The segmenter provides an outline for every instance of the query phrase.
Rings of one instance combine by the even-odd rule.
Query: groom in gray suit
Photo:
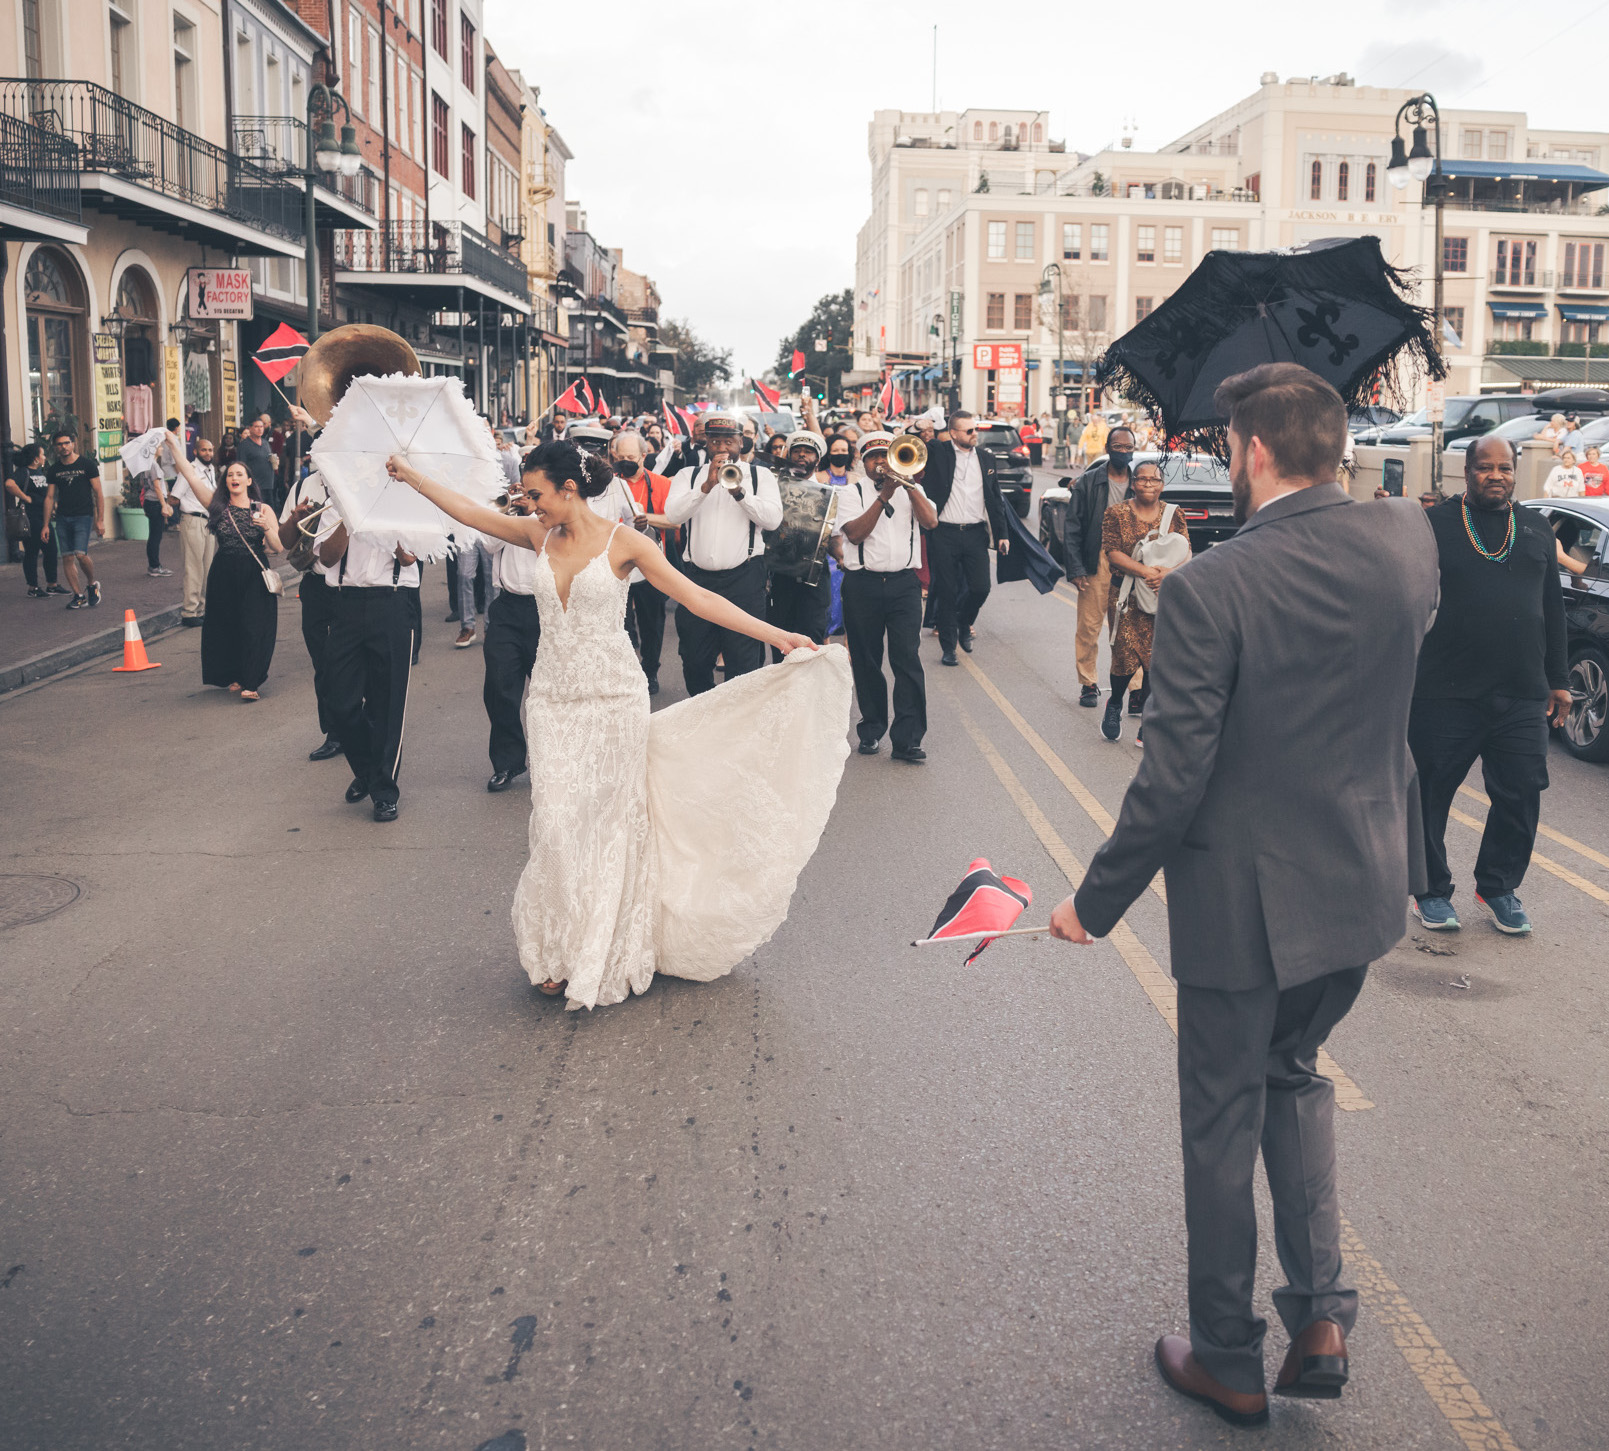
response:
[[[1159,594],[1142,760],[1112,835],[1095,855],[1080,887],[1052,916],[1055,935],[1081,944],[1108,934],[1160,868],[1166,877],[1172,972],[1178,983],[1178,1062],[1188,1249],[1189,1338],[1164,1335],[1155,1350],[1165,1381],[1238,1426],[1267,1421],[1262,1321],[1252,1309],[1257,1235],[1252,1181],[1260,1144],[1272,1193],[1277,1251],[1287,1284],[1272,1295],[1291,1341],[1275,1392],[1334,1399],[1347,1379],[1346,1335],[1356,1318],[1357,1293],[1343,1284],[1334,1155],[1332,1083],[1316,1071],[1317,1050],[1359,996],[1367,967],[1403,937],[1408,893],[1425,872],[1407,727],[1418,652],[1438,601],[1437,550],[1421,509],[1409,500],[1357,503],[1335,482],[1348,428],[1342,399],[1328,383],[1295,363],[1267,364],[1225,381],[1214,401],[1228,423],[1238,534],[1165,578]]]

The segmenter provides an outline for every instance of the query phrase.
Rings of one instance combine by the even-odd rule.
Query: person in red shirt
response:
[[[1580,467],[1584,482],[1584,496],[1602,496],[1609,492],[1609,466],[1601,463],[1599,446],[1591,445],[1585,450],[1585,460]]]
[[[1022,443],[1029,450],[1031,466],[1041,466],[1043,454],[1043,437],[1035,420],[1031,416],[1026,419],[1019,432]]]
[[[633,430],[622,430],[610,441],[609,454],[615,472],[629,490],[641,519],[639,527],[656,530],[663,548],[667,522],[662,515],[671,480],[644,467],[646,446],[641,435]],[[638,573],[627,588],[626,628],[638,651],[651,697],[659,692],[658,674],[661,658],[666,605],[666,597]],[[675,563],[673,551],[667,548],[667,553]]]

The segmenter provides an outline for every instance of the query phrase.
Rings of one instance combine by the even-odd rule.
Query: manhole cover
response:
[[[0,875],[0,929],[36,922],[61,911],[80,896],[81,888],[75,881],[52,875]]]

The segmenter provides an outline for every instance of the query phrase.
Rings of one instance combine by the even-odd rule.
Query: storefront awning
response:
[[[1561,303],[1556,305],[1563,319],[1572,322],[1600,322],[1609,319],[1609,306],[1568,303]]]
[[[1495,319],[1533,319],[1544,318],[1548,312],[1543,304],[1524,302],[1489,302],[1488,305]]]
[[[1501,181],[1529,181],[1568,184],[1587,190],[1609,187],[1609,174],[1578,163],[1520,160],[1510,161],[1460,160],[1444,158],[1441,163],[1442,174],[1449,177]]]

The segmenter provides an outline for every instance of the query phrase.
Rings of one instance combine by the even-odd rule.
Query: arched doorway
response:
[[[126,428],[131,437],[159,423],[160,363],[157,295],[150,278],[140,267],[130,266],[124,270],[118,286],[115,313],[122,325],[123,403]]]
[[[24,281],[29,372],[29,423],[38,436],[64,425],[84,434],[84,409],[88,406],[86,310],[82,280],[72,260],[55,248],[38,247],[30,257]]]

